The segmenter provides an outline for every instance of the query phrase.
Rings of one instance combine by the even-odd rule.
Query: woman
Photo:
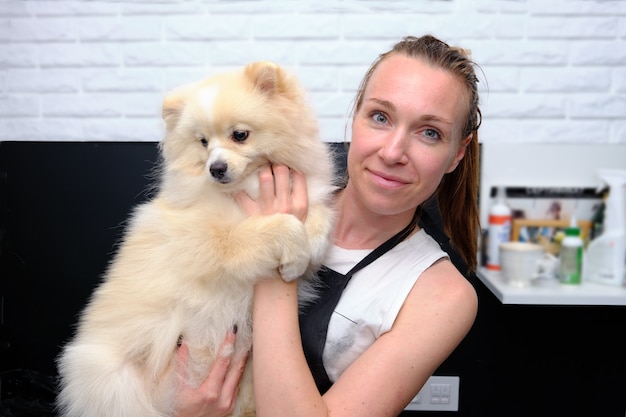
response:
[[[325,313],[331,321],[316,334],[309,330],[320,322],[314,308],[303,316],[302,336],[298,317],[297,284],[269,278],[256,284],[253,315],[254,345],[253,375],[258,416],[397,416],[468,332],[476,315],[477,301],[474,289],[430,236],[416,224],[424,216],[421,206],[435,195],[448,234],[469,267],[475,267],[478,224],[476,195],[477,187],[477,131],[480,120],[475,72],[467,54],[430,36],[404,39],[375,61],[362,82],[356,98],[352,124],[352,137],[347,166],[349,179],[335,200],[338,217],[333,245],[325,263],[333,277],[341,277],[369,253],[391,239],[398,238],[378,258],[353,274],[336,305]],[[306,187],[302,175],[283,166],[266,167],[259,176],[262,191],[256,202],[244,195],[239,197],[240,204],[250,215],[290,212],[304,221],[307,212]],[[221,415],[230,409],[242,360],[214,366],[213,395],[205,396],[197,415]],[[311,345],[322,335],[321,349]],[[229,335],[224,345],[231,343],[235,335]]]

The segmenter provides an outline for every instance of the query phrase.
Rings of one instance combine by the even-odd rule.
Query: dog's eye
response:
[[[206,148],[208,145],[208,140],[206,138],[202,137],[200,140],[200,141],[202,145],[202,146]]]
[[[248,131],[234,131],[232,135],[232,139],[236,142],[241,142],[245,141],[248,137],[249,133]]]

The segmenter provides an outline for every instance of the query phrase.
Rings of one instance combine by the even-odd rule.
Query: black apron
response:
[[[324,394],[332,384],[326,372],[323,362],[323,353],[326,340],[329,321],[342,293],[353,274],[371,263],[409,236],[416,226],[415,217],[408,226],[375,249],[359,262],[347,273],[343,275],[333,270],[323,266],[318,274],[323,286],[320,290],[319,296],[314,303],[302,310],[299,316],[300,328],[303,347],[306,359],[320,393]]]

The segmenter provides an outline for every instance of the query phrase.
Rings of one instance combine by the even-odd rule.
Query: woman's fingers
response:
[[[248,216],[258,215],[260,209],[256,201],[249,196],[245,191],[239,191],[234,194],[234,198],[242,209],[246,212]]]
[[[258,176],[259,180],[259,195],[256,200],[252,198],[244,192],[239,192],[235,194],[235,198],[244,211],[250,216],[255,215],[269,215],[277,213],[285,213],[292,214],[302,221],[306,219],[308,211],[308,195],[305,175],[284,165],[270,165],[268,164],[260,169]]]
[[[273,214],[274,203],[275,199],[275,188],[273,168],[271,165],[265,165],[259,172],[259,196],[257,200],[260,214]]]
[[[292,181],[292,214],[294,215],[303,222],[305,221],[308,213],[308,193],[306,179],[305,175],[303,173],[296,171],[292,171],[291,179]]]
[[[189,355],[189,350],[186,344],[182,340],[180,337],[179,341],[179,345],[176,352],[177,361],[176,364],[177,373],[181,381],[186,381],[188,377],[187,368],[187,363]]]
[[[234,356],[224,380],[222,392],[225,394],[224,401],[234,406],[235,400],[236,400],[242,376],[245,369],[248,357],[248,351],[243,354],[241,354]]]
[[[291,176],[290,169],[284,165],[276,165],[272,166],[272,170],[274,178],[274,194],[275,198],[274,202],[275,210],[284,213],[291,213],[292,204],[291,189]]]
[[[219,350],[215,361],[211,368],[207,377],[202,386],[203,389],[212,396],[222,392],[224,389],[223,385],[234,355],[235,350],[234,346],[236,337],[235,331],[228,333]]]
[[[208,375],[201,385],[197,387],[192,386],[188,380],[189,376],[187,369],[190,353],[184,339],[178,348],[176,354],[177,358],[178,392],[176,417],[217,416],[223,416],[231,413],[234,407],[242,374],[246,364],[247,354],[235,355],[236,327],[228,333],[219,350],[215,361],[211,367]]]

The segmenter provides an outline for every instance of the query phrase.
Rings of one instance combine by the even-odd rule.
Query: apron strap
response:
[[[409,225],[375,249],[359,262],[347,273],[343,275],[324,266],[317,274],[322,284],[318,298],[300,313],[299,317],[301,336],[306,359],[320,393],[324,394],[332,384],[327,375],[323,362],[323,355],[330,318],[339,300],[342,293],[352,276],[352,275],[373,262],[409,236],[415,227],[417,220],[415,216]]]

